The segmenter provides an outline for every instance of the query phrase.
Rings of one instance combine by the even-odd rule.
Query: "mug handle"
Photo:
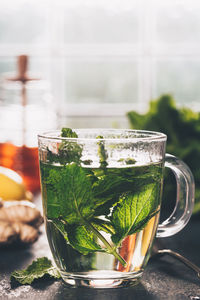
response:
[[[165,221],[158,225],[156,237],[168,237],[173,235],[177,233],[185,227],[189,220],[193,211],[195,194],[195,188],[194,179],[190,169],[183,161],[176,157],[170,154],[166,154],[165,159],[165,167],[170,168],[173,172],[175,176],[177,185],[176,202],[175,207],[171,215]]]

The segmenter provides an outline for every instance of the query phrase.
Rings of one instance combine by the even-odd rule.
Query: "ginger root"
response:
[[[26,201],[18,201],[6,202],[0,201],[0,246],[5,245],[11,244],[14,242],[28,243],[32,243],[37,240],[38,236],[38,230],[39,226],[43,223],[43,219],[41,215],[39,210],[32,204]]]

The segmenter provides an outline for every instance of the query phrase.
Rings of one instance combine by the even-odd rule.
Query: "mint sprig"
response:
[[[56,162],[62,152],[62,159],[59,166],[46,164],[41,168],[42,178],[48,203],[45,204],[47,217],[56,227],[61,233],[67,242],[76,250],[84,255],[97,251],[105,252],[111,254],[125,267],[126,261],[120,255],[118,250],[124,238],[142,230],[153,216],[157,214],[160,200],[160,184],[162,173],[162,168],[157,166],[150,166],[126,168],[107,168],[107,161],[108,155],[103,140],[97,141],[100,168],[94,169],[81,167],[81,159],[82,147],[75,141],[72,142],[64,141],[60,144],[58,154],[55,161]],[[68,128],[61,131],[64,137],[77,137],[77,134]],[[111,238],[109,241],[104,233],[109,234]],[[104,139],[101,135],[99,138]]]
[[[96,215],[96,211],[101,203],[96,200],[93,193],[92,183],[91,183],[83,169],[75,163],[73,163],[58,169],[60,170],[53,169],[49,171],[49,175],[46,181],[48,202],[47,211],[47,217],[55,221],[56,219],[56,226],[66,239],[66,234],[67,232],[68,239],[73,248],[74,248],[83,254],[86,254],[92,251],[102,250],[95,241],[95,239],[99,239],[105,246],[105,252],[111,253],[124,264],[126,263],[121,259],[116,251],[96,228],[92,223],[93,219]]]

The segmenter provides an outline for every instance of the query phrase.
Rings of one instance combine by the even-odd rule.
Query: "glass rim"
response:
[[[167,139],[167,135],[161,132],[147,130],[127,129],[123,129],[101,128],[73,128],[75,129],[71,129],[77,133],[80,132],[89,132],[93,133],[98,132],[102,134],[104,130],[106,134],[107,133],[113,133],[113,136],[116,132],[116,135],[121,133],[121,134],[125,132],[134,134],[135,133],[135,136],[119,137],[121,136],[107,137],[100,138],[96,137],[97,138],[89,137],[76,137],[78,138],[70,137],[62,137],[58,135],[61,134],[61,129],[59,130],[51,130],[41,133],[37,134],[38,139],[53,140],[58,140],[63,141],[61,140],[76,141],[107,141],[118,142],[116,141],[122,142],[135,141],[133,142],[140,141],[149,141],[147,142],[156,141],[166,141]],[[145,136],[140,136],[142,134]],[[136,136],[137,133],[138,136]]]

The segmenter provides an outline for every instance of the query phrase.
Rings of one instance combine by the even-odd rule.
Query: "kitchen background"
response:
[[[149,101],[162,95],[168,93],[172,94],[178,105],[184,105],[198,110],[200,99],[200,86],[199,82],[200,66],[200,2],[196,0],[147,0],[89,0],[85,1],[77,0],[69,1],[9,0],[5,1],[1,0],[0,19],[0,75],[9,72],[16,72],[16,55],[25,54],[29,56],[29,73],[49,81],[53,99],[58,115],[58,126],[66,125],[70,127],[128,127],[129,125],[126,113],[131,110],[145,112],[148,108]]]

